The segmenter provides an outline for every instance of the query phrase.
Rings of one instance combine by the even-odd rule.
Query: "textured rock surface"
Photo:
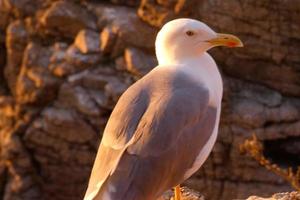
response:
[[[205,200],[204,196],[202,195],[198,192],[189,188],[185,187],[181,187],[182,200]],[[161,195],[163,196],[157,199],[158,200],[174,200],[174,192],[172,191],[168,191]]]
[[[300,198],[300,193],[298,192],[288,192],[284,193],[277,193],[271,196],[266,198],[257,196],[251,196],[246,199],[247,200],[299,200]],[[182,187],[184,188],[181,188],[182,194],[182,199],[185,200],[205,200],[204,196],[203,196],[196,191],[186,187]],[[159,200],[174,200],[174,195],[173,191],[167,191],[163,196],[158,199]],[[243,199],[238,199],[241,200]]]
[[[0,0],[0,170],[0,196],[6,200],[55,199],[59,200],[82,199],[103,129],[112,109],[122,92],[156,64],[154,57],[154,39],[159,27],[167,20],[181,16],[189,16],[205,21],[217,31],[228,32],[239,35],[245,44],[245,49],[233,49],[219,48],[211,51],[222,71],[224,82],[224,95],[222,117],[219,137],[212,153],[203,167],[191,178],[185,184],[212,200],[246,199],[249,195],[268,196],[277,192],[291,191],[289,184],[260,166],[254,161],[239,153],[239,144],[254,132],[265,143],[265,155],[282,166],[300,166],[299,150],[300,140],[300,35],[300,2],[291,0],[284,1],[258,0],[243,1],[233,0],[226,1],[220,0],[209,1],[159,0],[113,0],[102,3],[95,1],[66,1]]]
[[[95,24],[94,16],[90,14],[87,10],[77,4],[73,3],[70,1],[59,1],[53,3],[43,14],[40,19],[41,25],[45,27],[51,33],[73,38],[81,29],[85,28],[96,29],[96,22]]]
[[[278,193],[271,196],[273,197],[266,198],[254,196],[252,196],[246,199],[249,200],[299,200],[300,198],[300,193],[298,192],[291,192],[289,193]]]

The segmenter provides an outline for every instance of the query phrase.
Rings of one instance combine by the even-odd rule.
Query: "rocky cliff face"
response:
[[[215,49],[211,51],[222,71],[225,86],[222,117],[219,138],[209,159],[196,175],[184,184],[202,192],[207,199],[223,199],[244,198],[251,194],[266,195],[276,192],[291,190],[288,184],[250,159],[240,154],[238,146],[254,132],[264,141],[266,156],[281,165],[295,167],[299,165],[300,125],[300,2],[289,0],[285,1],[257,0],[244,1],[232,0],[227,1],[217,0],[212,1],[184,0],[136,0],[86,1],[0,0],[0,170],[0,195],[4,200],[55,199],[59,200],[82,199],[103,129],[113,107],[121,93],[132,83],[156,65],[154,53],[154,39],[159,27],[165,22],[178,16],[187,16],[199,19],[207,23],[217,31],[233,33],[240,36],[245,44],[245,48],[233,51],[223,48]]]
[[[298,192],[286,192],[284,193],[277,193],[271,196],[266,198],[257,196],[251,196],[244,200],[299,200],[300,198],[300,193]],[[182,189],[181,187],[182,195],[182,200],[205,200],[204,196],[195,191],[185,187],[183,187]],[[159,200],[173,200],[173,198],[174,196],[172,191],[167,191]],[[241,200],[243,199],[238,199]]]

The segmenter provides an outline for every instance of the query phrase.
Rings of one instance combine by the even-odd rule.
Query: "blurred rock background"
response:
[[[222,72],[225,86],[221,126],[218,141],[208,160],[198,173],[184,184],[201,192],[209,200],[244,198],[252,194],[268,196],[276,192],[291,191],[290,185],[280,178],[260,166],[254,160],[239,154],[239,144],[255,132],[265,145],[265,156],[283,167],[291,166],[296,168],[300,163],[300,0],[227,0],[84,0],[0,0],[0,199],[9,200],[31,200],[38,199],[73,200],[82,199],[103,129],[112,109],[118,98],[127,87],[156,65],[154,50],[154,42],[157,31],[165,22],[173,18],[186,16],[202,20],[219,32],[226,32],[238,35],[244,42],[246,48],[238,49],[217,48],[210,51],[216,60]]]

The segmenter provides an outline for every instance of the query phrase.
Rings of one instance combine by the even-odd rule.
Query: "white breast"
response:
[[[216,141],[217,136],[218,132],[219,122],[221,110],[221,103],[223,91],[223,86],[221,76],[217,67],[214,61],[209,54],[206,54],[200,58],[200,60],[193,61],[188,65],[183,68],[184,72],[188,74],[194,79],[200,83],[198,84],[204,84],[208,88],[210,95],[209,101],[209,105],[213,106],[217,108],[217,115],[215,125],[211,135],[209,139],[205,145],[200,151],[193,165],[184,175],[184,179],[188,178],[200,168],[207,158],[211,151]]]
[[[191,60],[182,65],[178,65],[176,68],[189,76],[193,79],[200,84],[205,86],[209,91],[210,95],[209,104],[210,105],[215,107],[219,105],[221,101],[223,92],[223,86],[222,79],[216,64],[213,59],[209,54],[205,53],[205,54],[197,59]]]

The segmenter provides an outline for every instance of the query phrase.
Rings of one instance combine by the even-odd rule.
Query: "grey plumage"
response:
[[[131,86],[120,98],[115,108],[112,113],[104,132],[103,138],[99,148],[86,194],[90,194],[94,192],[93,196],[97,199],[106,200],[108,196],[113,200],[152,200],[160,195],[166,190],[182,182],[186,171],[191,168],[197,156],[210,137],[215,125],[217,112],[215,107],[209,106],[209,93],[206,87],[190,79],[184,72],[172,70],[166,67],[152,70],[151,72]]]

